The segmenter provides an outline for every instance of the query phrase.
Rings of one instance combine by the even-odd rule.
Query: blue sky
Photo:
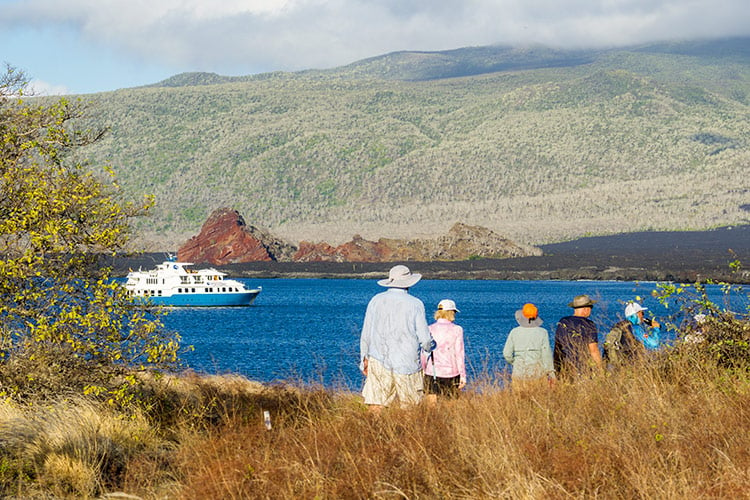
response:
[[[184,71],[206,71],[235,76],[279,70],[290,71],[313,68],[327,68],[398,50],[439,50],[495,44],[521,45],[535,43],[564,48],[618,46],[663,40],[750,35],[750,2],[741,0],[284,0],[0,0],[0,44],[3,62],[25,71],[37,92],[49,94],[93,93],[154,83]]]

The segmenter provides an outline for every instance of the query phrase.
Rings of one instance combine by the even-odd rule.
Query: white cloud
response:
[[[106,45],[115,51],[151,63],[231,74],[249,73],[260,70],[319,68],[349,63],[355,60],[397,50],[440,50],[474,45],[539,43],[559,47],[612,46],[673,38],[686,38],[750,34],[750,8],[744,0],[297,0],[67,0],[17,0],[0,10],[0,26],[46,26],[50,24],[74,27],[90,43]]]
[[[46,82],[38,80],[34,80],[29,83],[26,94],[37,96],[69,95],[71,92],[66,86],[50,84]]]

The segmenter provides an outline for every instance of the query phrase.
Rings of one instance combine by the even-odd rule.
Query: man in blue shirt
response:
[[[370,409],[377,412],[384,406],[389,406],[397,397],[401,405],[418,403],[423,398],[423,381],[420,360],[420,348],[429,354],[435,347],[427,324],[424,305],[421,300],[408,294],[408,289],[421,279],[421,274],[413,273],[404,265],[396,265],[389,271],[389,278],[378,281],[379,285],[389,289],[376,295],[370,300],[366,312],[360,340],[360,368],[366,378],[363,390],[364,401]]]

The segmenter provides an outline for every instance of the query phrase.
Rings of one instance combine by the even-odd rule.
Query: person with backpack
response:
[[[619,366],[643,354],[649,350],[659,349],[661,332],[660,323],[654,319],[645,318],[644,311],[649,310],[636,302],[629,302],[625,309],[625,319],[615,324],[605,338],[604,348],[605,358],[610,366]]]

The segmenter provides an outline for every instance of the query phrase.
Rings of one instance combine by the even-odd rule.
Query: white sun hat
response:
[[[378,285],[385,287],[402,288],[409,288],[415,284],[421,279],[422,275],[417,273],[413,273],[404,265],[397,265],[392,267],[389,273],[389,278],[377,281]]]

